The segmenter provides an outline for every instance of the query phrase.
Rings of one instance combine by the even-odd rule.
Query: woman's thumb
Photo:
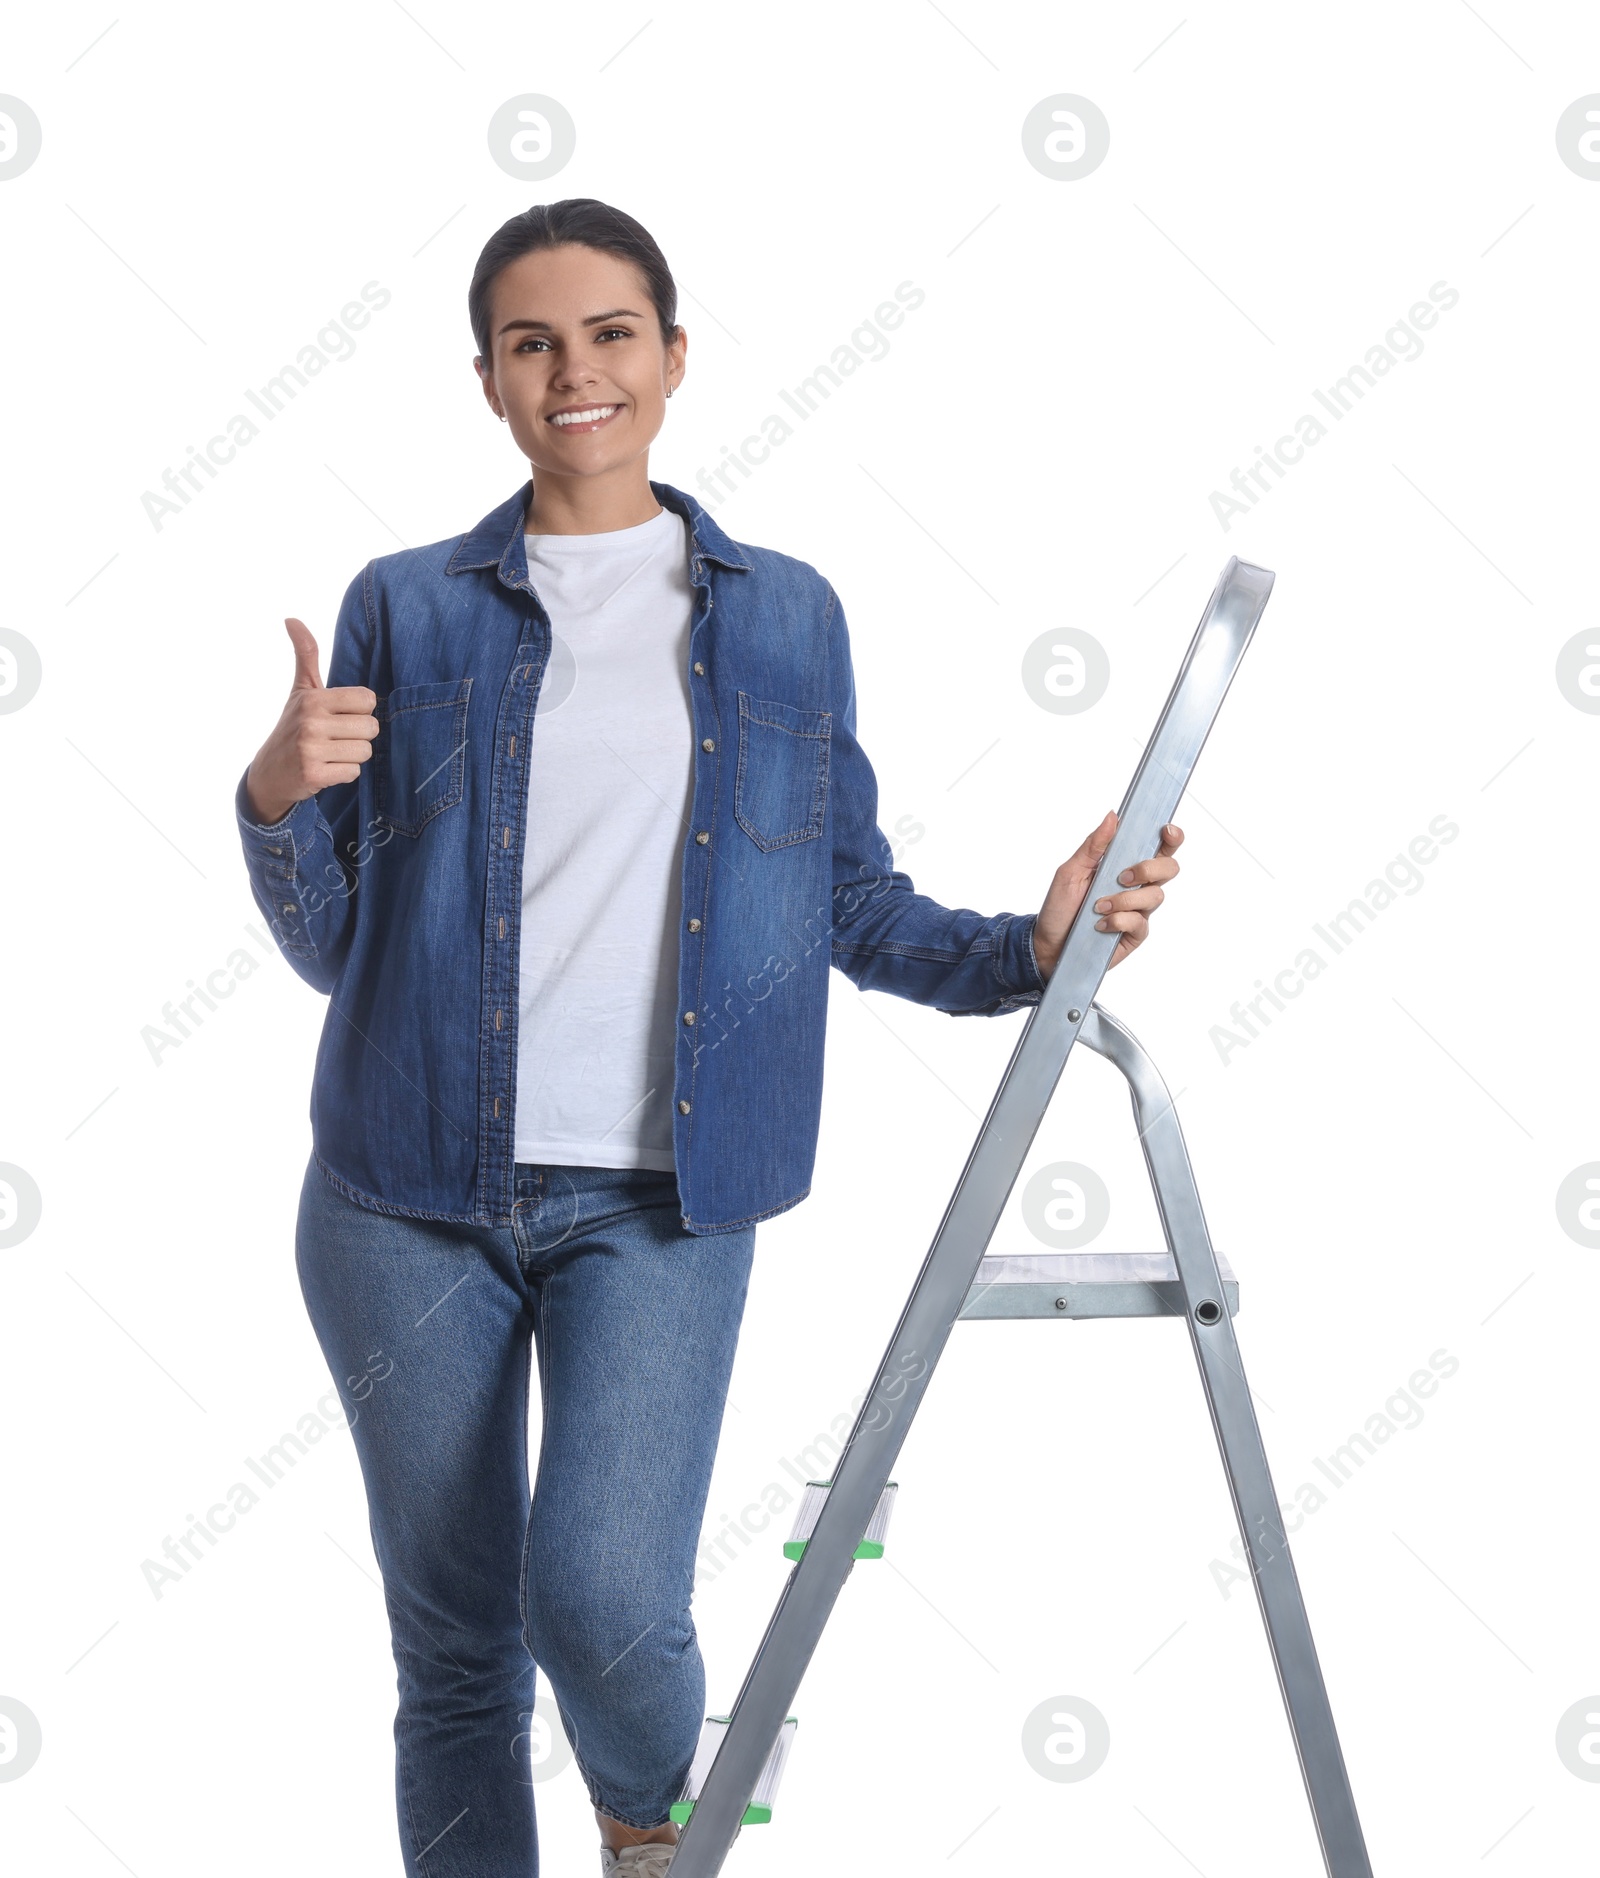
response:
[[[315,638],[303,622],[294,618],[286,618],[285,625],[295,649],[295,661],[296,667],[293,688],[323,688],[319,667],[319,655]]]

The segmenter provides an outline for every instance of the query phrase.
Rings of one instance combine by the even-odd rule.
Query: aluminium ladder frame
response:
[[[1139,1313],[1181,1309],[1186,1318],[1329,1878],[1372,1878],[1369,1859],[1231,1321],[1237,1286],[1218,1266],[1175,1110],[1153,1061],[1121,1023],[1093,1003],[1120,934],[1095,929],[1094,901],[1119,890],[1117,874],[1156,852],[1273,587],[1274,573],[1231,557],[1218,580],[1118,813],[1117,828],[1043,992],[1027,1020],[841,1455],[814,1529],[789,1577],[731,1711],[725,1734],[678,1838],[672,1878],[716,1878],[841,1590],[953,1324],[973,1317],[1043,1315],[1062,1285],[983,1284],[984,1255],[1076,1041],[1111,1060],[1126,1078],[1176,1283],[1149,1286]],[[1026,1260],[1006,1259],[1007,1274]]]

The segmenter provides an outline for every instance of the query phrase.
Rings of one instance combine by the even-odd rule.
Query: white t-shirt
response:
[[[643,524],[604,533],[525,536],[530,580],[551,618],[553,637],[530,738],[530,778],[523,883],[514,1154],[517,1161],[673,1170],[672,1127],[682,847],[692,799],[693,737],[687,670],[691,609],[686,523],[665,508]]]

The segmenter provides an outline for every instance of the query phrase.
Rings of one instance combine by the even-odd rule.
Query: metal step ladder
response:
[[[1233,557],[1221,573],[1119,811],[1117,829],[1039,1002],[1033,1007],[829,1483],[801,1510],[812,1522],[785,1549],[799,1554],[728,1718],[714,1718],[674,1816],[682,1820],[672,1878],[716,1878],[741,1825],[770,1817],[771,1798],[795,1727],[790,1708],[833,1606],[875,1523],[879,1548],[895,1462],[954,1323],[977,1318],[1184,1314],[1188,1326],[1329,1878],[1371,1878],[1371,1868],[1233,1328],[1238,1284],[1213,1249],[1176,1113],[1160,1072],[1127,1028],[1093,1002],[1119,935],[1095,929],[1094,901],[1119,891],[1118,873],[1155,853],[1270,595],[1274,574]],[[1048,1254],[989,1258],[984,1255],[1075,1042],[1114,1062],[1125,1078],[1167,1245],[1167,1254]]]

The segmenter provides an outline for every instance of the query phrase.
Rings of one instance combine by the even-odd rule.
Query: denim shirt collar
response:
[[[510,497],[487,514],[464,537],[446,565],[446,575],[494,566],[503,585],[517,587],[528,584],[524,527],[532,486],[531,477]],[[661,504],[682,516],[689,525],[691,563],[710,560],[724,567],[743,572],[751,572],[751,563],[691,494],[652,480],[648,486]]]

